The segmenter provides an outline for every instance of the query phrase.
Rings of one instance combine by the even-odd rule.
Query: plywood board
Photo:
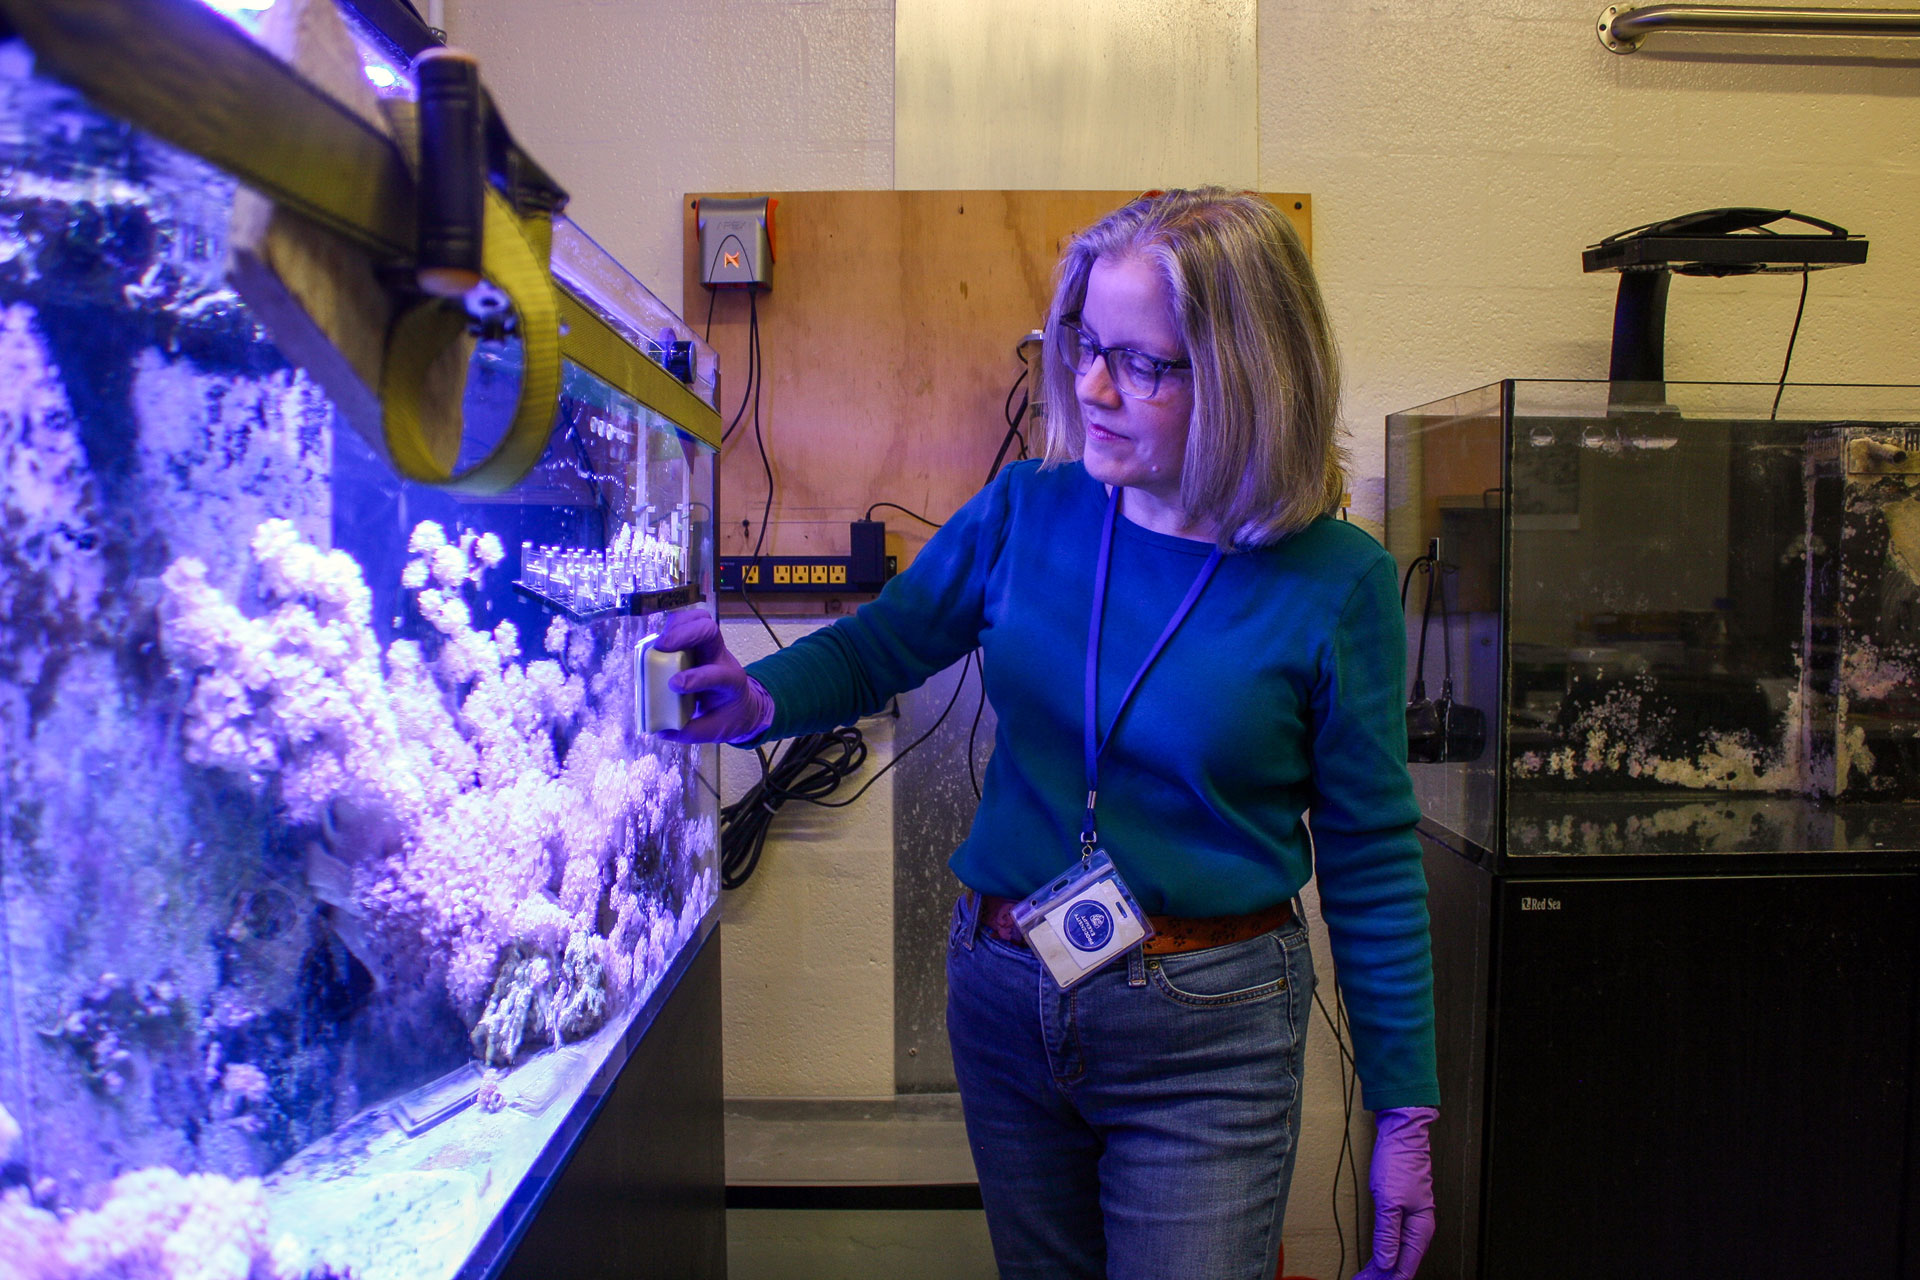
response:
[[[687,320],[704,331],[711,303],[711,342],[720,355],[722,417],[732,423],[746,389],[750,316],[757,310],[762,365],[757,434],[752,400],[723,448],[720,485],[720,554],[750,555],[762,537],[762,514],[768,488],[759,446],[764,444],[774,494],[760,555],[847,555],[849,524],[876,502],[893,502],[940,522],[982,486],[1005,430],[1002,406],[1021,369],[1016,344],[1045,319],[1059,247],[1068,235],[1138,194],[1132,191],[773,192],[778,198],[773,286],[751,298],[742,290],[709,291],[700,284],[694,195],[683,203]],[[932,530],[885,509],[890,549],[908,560]],[[1292,218],[1310,248],[1311,201],[1303,194],[1269,194]]]

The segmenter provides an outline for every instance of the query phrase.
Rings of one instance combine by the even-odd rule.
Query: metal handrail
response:
[[[1775,34],[1788,35],[1920,36],[1920,10],[1686,5],[1674,4],[1641,7],[1609,6],[1598,16],[1597,31],[1601,43],[1612,52],[1624,54],[1635,51],[1648,34],[1659,32]]]

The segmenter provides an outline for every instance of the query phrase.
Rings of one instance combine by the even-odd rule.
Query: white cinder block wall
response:
[[[1595,41],[1596,0],[1240,0],[1166,0],[1159,11],[1232,34],[1234,13],[1257,3],[1256,172],[1219,179],[1314,195],[1315,258],[1344,348],[1358,515],[1380,516],[1383,414],[1501,377],[1604,377],[1615,279],[1581,275],[1578,250],[1607,233],[1694,209],[1724,205],[1791,206],[1871,237],[1868,265],[1814,275],[1793,367],[1796,381],[1920,382],[1920,53],[1894,42],[1667,38],[1621,58]],[[911,152],[896,156],[895,18],[909,32],[950,1],[851,0],[450,0],[452,36],[476,51],[515,131],[574,194],[573,215],[670,303],[680,302],[680,194],[695,190],[884,188],[938,169],[925,131],[903,130]],[[891,1088],[891,937],[844,941],[849,963],[813,970],[786,930],[840,923],[834,903],[891,900],[886,779],[867,814],[797,821],[777,839],[762,879],[728,907],[728,1089],[735,1094],[871,1095]],[[1668,321],[1668,374],[1675,379],[1772,379],[1779,373],[1799,280],[1676,281]],[[1302,1151],[1289,1217],[1290,1270],[1326,1277],[1335,1271],[1330,1185],[1341,1130],[1336,1058],[1317,1025]],[[1006,177],[993,178],[993,152],[969,151],[964,185],[1018,185],[1033,150],[1057,156],[1061,129],[1086,139],[1047,185],[1106,187],[1134,182],[1126,130],[1103,131],[1081,113],[1006,141]],[[1068,38],[1086,3],[1024,7],[1015,27],[1037,41]],[[955,66],[1040,68],[1045,64],[956,47]],[[916,79],[898,97],[918,111],[927,87]],[[1165,87],[1170,118],[1194,95]],[[967,24],[971,41],[996,39],[994,24]],[[1129,83],[1063,92],[1128,93]]]

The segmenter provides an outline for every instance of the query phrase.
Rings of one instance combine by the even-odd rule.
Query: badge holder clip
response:
[[[1123,952],[1153,936],[1153,929],[1104,850],[1093,850],[1082,862],[1013,907],[1013,922],[1033,952],[1043,961],[1062,990],[1071,989]]]

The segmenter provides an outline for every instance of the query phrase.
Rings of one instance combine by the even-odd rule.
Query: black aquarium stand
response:
[[[1443,1110],[1434,1132],[1440,1231],[1420,1274],[1433,1280],[1615,1280],[1619,1277],[1910,1277],[1920,1274],[1920,1210],[1913,1080],[1920,931],[1920,855],[1876,850],[1872,861],[1835,855],[1500,859],[1431,821],[1421,831],[1432,918]]]

